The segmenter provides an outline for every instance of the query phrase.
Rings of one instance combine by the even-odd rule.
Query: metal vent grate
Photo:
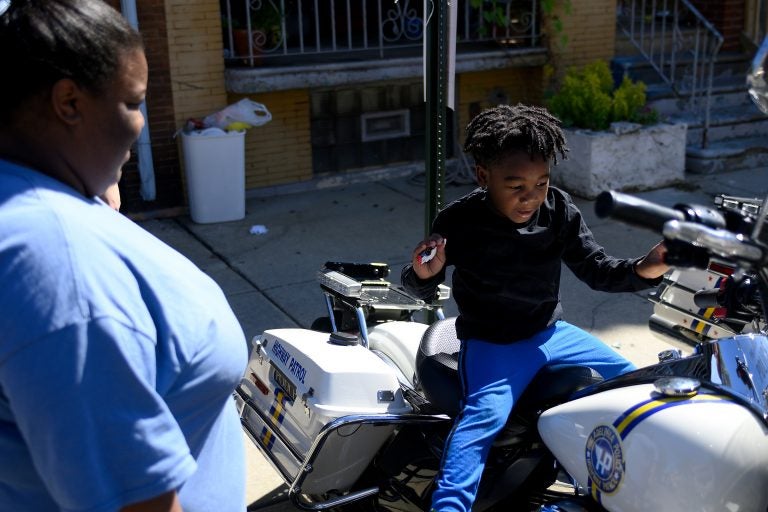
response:
[[[361,140],[365,142],[379,140],[390,139],[410,136],[410,111],[406,109],[390,111],[365,113],[361,115]]]

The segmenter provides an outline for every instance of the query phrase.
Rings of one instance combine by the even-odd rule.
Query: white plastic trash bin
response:
[[[208,129],[201,131],[182,134],[182,142],[190,215],[193,221],[199,223],[208,223],[229,221],[242,219],[245,215],[245,176],[244,171],[245,131],[226,132],[216,129]]]

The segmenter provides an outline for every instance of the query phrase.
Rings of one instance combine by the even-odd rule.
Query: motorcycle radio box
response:
[[[695,343],[707,340],[734,336],[738,332],[731,326],[718,320],[718,307],[703,308],[696,305],[694,297],[697,291],[720,288],[729,275],[733,272],[733,268],[713,262],[706,271],[682,269],[675,269],[667,275],[657,289],[649,295],[650,301],[654,303],[653,313],[649,320],[649,326],[652,332],[661,336]]]
[[[245,430],[285,479],[306,494],[329,489],[348,490],[394,430],[399,415],[410,412],[411,408],[404,398],[394,370],[373,352],[358,344],[355,337],[338,333],[331,334],[301,329],[275,329],[266,331],[254,340],[248,367],[236,394],[236,398]]]

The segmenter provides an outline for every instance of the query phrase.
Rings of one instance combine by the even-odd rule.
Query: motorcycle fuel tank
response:
[[[729,397],[703,388],[686,396],[672,396],[662,393],[652,384],[641,384],[604,391],[557,406],[544,412],[538,421],[538,429],[545,443],[565,468],[592,497],[610,512],[717,511],[765,511],[768,503],[768,428],[751,410]]]
[[[246,374],[239,385],[236,396],[245,430],[287,482],[301,486],[301,493],[320,494],[331,490],[344,491],[354,483],[395,427],[386,421],[386,417],[410,412],[411,408],[404,399],[394,370],[372,352],[349,339],[333,338],[329,334],[304,329],[273,329],[254,339]]]

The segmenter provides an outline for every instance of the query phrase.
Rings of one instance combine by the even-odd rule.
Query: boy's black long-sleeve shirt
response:
[[[440,211],[433,224],[432,232],[442,235],[446,240],[446,264],[438,275],[426,280],[420,279],[409,264],[403,269],[401,280],[406,290],[426,301],[434,297],[438,284],[444,281],[447,266],[454,265],[452,289],[459,311],[456,325],[459,339],[476,338],[498,343],[507,343],[531,337],[561,318],[560,292],[561,262],[565,263],[577,277],[595,290],[618,292],[642,290],[659,283],[661,279],[645,280],[634,273],[634,265],[640,259],[619,259],[607,255],[584,222],[580,212],[568,194],[550,186],[546,200],[528,223],[522,225],[514,223],[494,210],[485,191],[478,189],[453,202]]]

